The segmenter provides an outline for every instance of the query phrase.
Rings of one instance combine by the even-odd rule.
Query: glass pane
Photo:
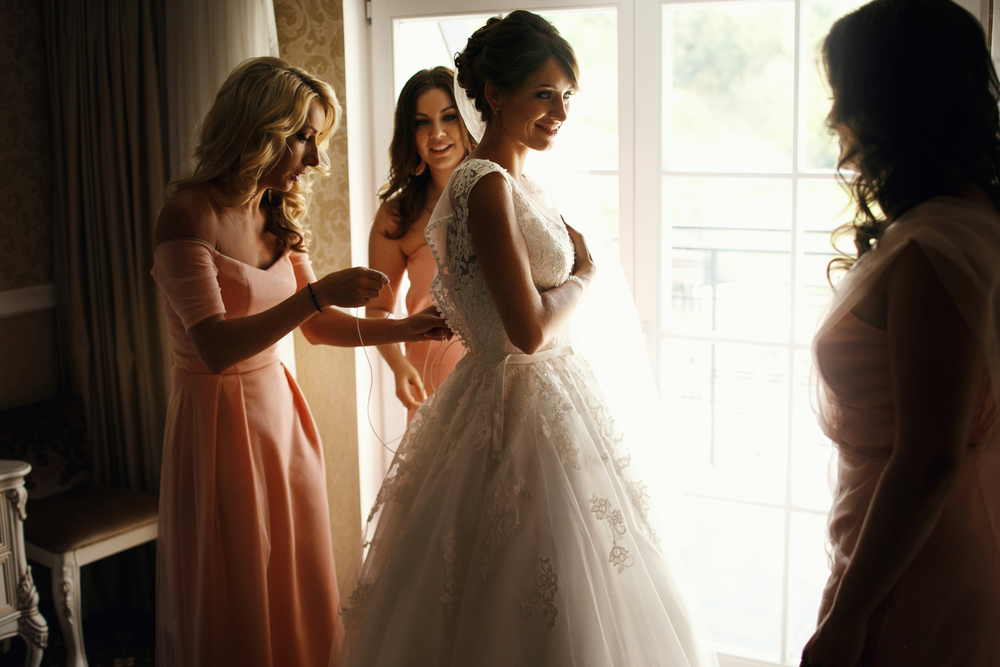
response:
[[[789,565],[789,615],[788,656],[795,660],[790,664],[798,664],[803,647],[815,630],[822,592],[829,574],[826,552],[826,516],[819,514],[793,512],[791,518]]]
[[[789,172],[792,164],[794,2],[744,2],[662,6],[663,84],[663,166],[676,171]]]
[[[563,136],[561,143],[572,145],[580,161],[576,163],[590,170],[618,170],[618,76],[617,15],[615,10],[573,11],[547,13],[541,14],[551,22],[574,48],[580,69],[580,89],[572,101],[570,120],[560,132]]]
[[[832,292],[827,276],[827,265],[837,254],[831,240],[832,230],[850,221],[853,217],[849,194],[837,180],[828,179],[802,179],[798,185],[798,246],[796,320],[796,341],[807,345],[812,339],[819,314],[829,299]],[[853,253],[852,235],[848,235],[838,239],[838,248],[844,252]]]
[[[687,497],[693,532],[693,542],[682,549],[683,560],[695,594],[707,619],[713,638],[724,645],[716,647],[727,652],[751,653],[753,657],[768,658],[776,662],[780,659],[781,631],[781,604],[784,520],[784,511],[719,501]]]
[[[619,197],[619,177],[617,173],[609,174],[602,173],[591,175],[589,185],[593,189],[592,193],[600,204],[605,216],[611,235],[616,240],[619,236],[620,230]]]
[[[664,258],[670,258],[669,289],[661,291],[666,328],[673,332],[696,333],[716,333],[723,336],[750,340],[787,341],[789,337],[791,192],[790,182],[784,179],[686,178],[664,178],[663,224],[668,233],[664,234]]]
[[[792,410],[792,450],[791,501],[793,506],[827,512],[831,504],[831,494],[829,482],[832,471],[834,448],[819,428],[810,404],[810,385],[811,353],[807,350],[796,350],[795,355],[795,371]]]
[[[662,348],[661,388],[669,407],[670,440],[677,451],[685,472],[684,491],[691,493],[783,505],[785,500],[789,352],[775,347],[667,340]]]
[[[454,54],[462,50],[469,36],[477,29],[483,25],[490,15],[482,15],[448,19],[424,18],[403,20],[396,23],[396,36],[394,44],[394,99],[398,97],[399,93],[407,80],[418,71],[442,65],[454,68]]]
[[[868,0],[805,0],[802,10],[804,19],[801,54],[803,59],[801,68],[803,117],[801,126],[803,130],[800,139],[803,170],[825,171],[834,169],[839,152],[839,143],[826,126],[826,117],[830,109],[830,92],[827,84],[822,62],[822,42],[834,21]]]

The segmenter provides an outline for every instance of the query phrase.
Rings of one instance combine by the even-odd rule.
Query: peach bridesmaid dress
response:
[[[839,284],[830,313],[817,334],[814,350],[819,379],[818,408],[821,425],[839,450],[832,508],[828,520],[831,574],[824,593],[820,619],[826,615],[853,554],[875,490],[894,448],[895,420],[887,334],[857,318],[851,310],[900,251],[911,243],[919,244],[982,347],[987,363],[966,452],[942,513],[929,538],[869,620],[862,664],[883,667],[1000,666],[1000,415],[997,410],[1000,364],[997,352],[997,326],[1000,321],[1000,220],[993,212],[957,199],[939,198],[913,209],[890,227],[878,249],[863,258]]]
[[[223,313],[228,319],[252,315],[274,306],[315,278],[307,254],[288,252],[265,271],[225,256],[200,239],[177,239],[157,246],[153,273],[163,297],[174,364],[172,389],[165,432],[159,511],[157,664],[161,667],[224,665],[326,667],[332,651],[336,656],[343,633],[330,532],[322,448],[311,414],[299,387],[278,358],[275,345],[219,374],[211,374],[201,362],[186,329],[210,316]]]
[[[426,393],[429,397],[451,372],[466,350],[457,337],[449,341],[410,342],[405,344],[405,355],[407,359],[421,375]],[[407,292],[405,302],[408,313],[416,313],[433,305],[429,291],[436,269],[436,264],[430,247],[425,244],[407,257],[406,271],[411,285]],[[412,420],[417,410],[409,410],[408,420]]]

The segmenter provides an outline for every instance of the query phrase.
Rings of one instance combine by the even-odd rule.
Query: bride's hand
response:
[[[583,235],[563,220],[570,238],[573,243],[575,252],[575,259],[572,273],[589,284],[593,279],[596,273],[596,268],[592,257],[587,246]]]

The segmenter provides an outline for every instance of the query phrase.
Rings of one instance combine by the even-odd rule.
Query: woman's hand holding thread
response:
[[[355,267],[331,273],[312,285],[320,306],[358,307],[367,305],[372,299],[376,298],[383,287],[389,284],[388,278],[381,272],[363,267]]]

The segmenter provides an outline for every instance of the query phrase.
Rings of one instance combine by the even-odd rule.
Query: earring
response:
[[[414,176],[420,176],[424,172],[426,168],[426,164],[421,157],[418,165],[414,168],[413,173]]]
[[[266,200],[269,205],[273,205],[272,197],[271,193],[271,189],[267,189],[265,193],[265,196]]]
[[[498,107],[494,109],[494,113],[498,115],[502,112],[501,111],[499,107]]]

